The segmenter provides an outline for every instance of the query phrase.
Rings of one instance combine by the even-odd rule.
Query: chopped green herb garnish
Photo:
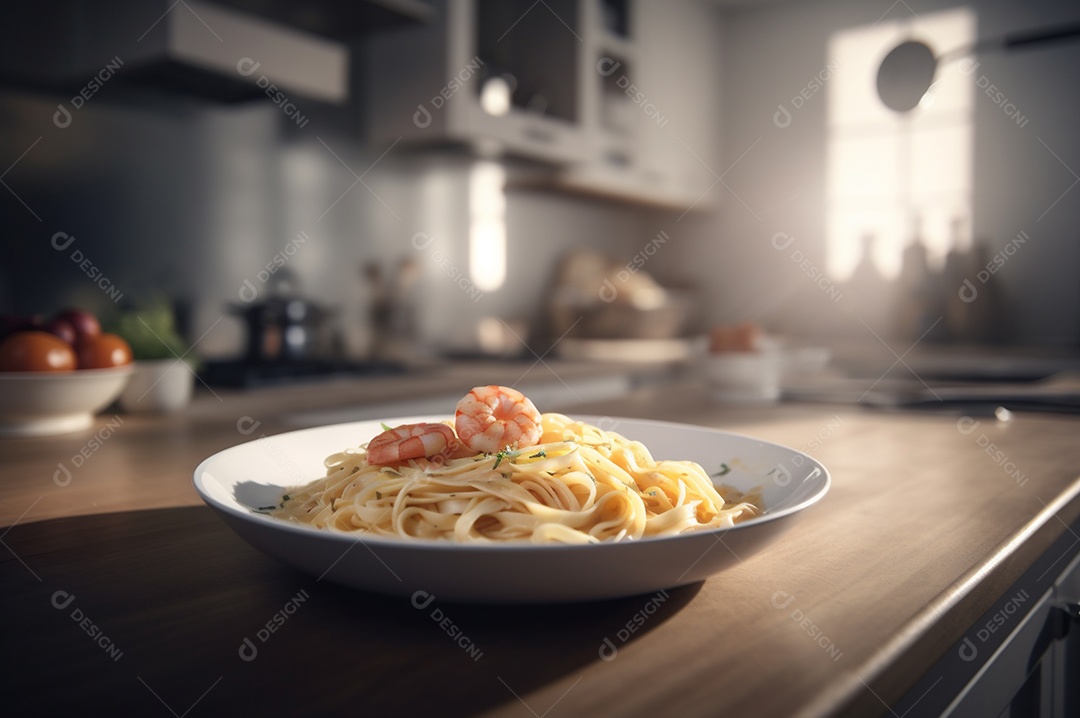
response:
[[[286,502],[287,501],[291,498],[289,494],[284,494],[282,497],[282,503]]]
[[[276,504],[271,506],[265,506],[259,507],[254,510],[261,512],[268,512],[277,509],[278,507]]]
[[[495,462],[492,469],[497,469],[504,459],[512,461],[522,455],[528,449],[513,450],[508,444],[503,450],[495,454]],[[546,458],[547,455],[545,449],[541,449],[536,453],[531,455],[527,458]],[[490,458],[492,454],[485,454],[483,458]]]
[[[384,423],[386,422],[380,422],[381,426],[384,431],[390,431],[394,428]]]
[[[381,492],[377,491],[375,492],[377,500],[381,500],[382,499],[382,495]]]
[[[722,463],[720,471],[719,471],[710,475],[713,477],[720,477],[724,476],[729,473],[730,473],[731,469],[726,463]]]

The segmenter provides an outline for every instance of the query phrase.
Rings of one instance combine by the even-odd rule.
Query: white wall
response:
[[[816,267],[824,269],[826,90],[813,95],[793,116],[789,127],[779,128],[773,119],[779,103],[787,104],[827,65],[827,40],[838,30],[956,5],[917,0],[896,3],[855,0],[826,0],[757,5],[726,11],[724,26],[722,171],[731,191],[722,190],[724,206],[714,217],[698,220],[695,235],[658,260],[667,272],[689,270],[708,293],[708,310],[711,321],[759,320],[772,330],[812,336],[835,335],[873,340],[858,318],[871,309],[844,297],[834,302],[789,256],[795,248]],[[1076,344],[1080,336],[1080,289],[1076,277],[1080,262],[1080,185],[1068,190],[1080,172],[1080,40],[1033,49],[982,55],[973,82],[982,74],[1002,90],[1029,120],[1022,129],[984,94],[976,94],[973,208],[974,236],[987,242],[991,255],[1023,229],[1032,239],[997,273],[1007,298],[1005,309],[1012,339],[1025,344]],[[974,3],[980,37],[1080,20],[1080,5],[1044,0],[1023,3],[1000,0]],[[776,251],[769,240],[779,231],[796,238],[785,251]]]
[[[361,269],[373,261],[390,273],[403,257],[417,258],[421,279],[416,298],[423,344],[464,346],[472,340],[477,320],[484,315],[531,319],[542,315],[541,301],[559,256],[571,247],[593,247],[629,257],[647,237],[650,213],[630,206],[543,191],[512,188],[507,194],[508,271],[505,286],[474,301],[449,272],[468,272],[468,174],[475,160],[460,152],[393,152],[381,158],[382,148],[363,146],[348,114],[303,105],[311,120],[299,128],[270,103],[223,105],[202,102],[122,103],[101,98],[81,110],[69,128],[57,128],[51,120],[59,97],[13,91],[0,95],[0,154],[12,168],[4,180],[19,197],[5,190],[0,207],[6,235],[0,243],[0,312],[49,313],[67,305],[84,306],[107,316],[117,307],[67,255],[50,247],[50,239],[57,230],[76,236],[77,247],[129,302],[160,291],[191,306],[191,338],[203,336],[197,352],[205,356],[235,356],[243,350],[243,324],[226,307],[240,303],[245,279],[265,298],[267,269],[278,257],[301,278],[304,294],[337,310],[336,319],[350,349],[363,352],[370,342],[370,293]],[[434,242],[419,252],[411,240],[419,231],[431,236]],[[549,345],[537,338],[532,349],[543,355]]]

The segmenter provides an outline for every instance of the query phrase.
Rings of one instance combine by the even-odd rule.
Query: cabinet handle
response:
[[[1071,629],[1076,626],[1080,625],[1080,602],[1072,601],[1057,606],[1055,611],[1058,615],[1057,629],[1055,638],[1059,640],[1066,637]]]
[[[1080,623],[1080,602],[1070,602],[1061,607],[1064,612],[1071,623]]]
[[[544,130],[540,128],[530,127],[524,129],[523,133],[528,139],[548,143],[555,142],[555,135],[549,131]]]

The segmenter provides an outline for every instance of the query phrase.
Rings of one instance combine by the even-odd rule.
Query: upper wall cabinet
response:
[[[588,61],[583,64],[579,78],[587,158],[563,170],[559,180],[567,187],[669,207],[703,209],[714,205],[719,193],[712,191],[719,173],[717,148],[719,143],[719,51],[720,29],[717,10],[712,3],[699,0],[667,0],[663,3],[640,0],[598,0],[585,6],[583,45]]]
[[[346,4],[325,0],[310,0],[302,4],[279,0],[83,0],[52,0],[43,3],[13,2],[0,4],[0,81],[15,86],[55,92],[76,92],[75,101],[97,91],[105,81],[136,90],[132,97],[154,98],[161,93],[226,102],[294,96],[341,105],[348,99],[350,53],[347,43],[367,34],[411,23],[420,24],[434,14],[430,7],[414,0],[365,0]]]
[[[718,12],[705,0],[644,1],[610,0],[436,0],[437,19],[428,25],[389,32],[367,40],[363,60],[372,138],[381,142],[466,143],[485,153],[505,153],[553,164],[552,183],[562,188],[676,208],[705,207],[711,203],[709,188],[715,181],[718,107]]]
[[[529,9],[534,0],[435,0],[440,18],[428,26],[391,32],[367,40],[365,70],[372,137],[378,141],[439,142],[453,141],[473,144],[483,151],[504,152],[548,162],[570,162],[581,158],[584,151],[579,86],[580,67],[585,55],[580,41],[582,8],[578,0],[548,0]]]

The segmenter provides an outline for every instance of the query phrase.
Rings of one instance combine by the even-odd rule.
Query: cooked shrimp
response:
[[[457,405],[455,420],[457,435],[464,444],[475,452],[497,453],[507,447],[522,448],[535,445],[542,435],[541,416],[531,401],[515,389],[493,385],[473,388]]]
[[[398,463],[405,460],[448,455],[456,450],[459,442],[448,425],[436,423],[419,423],[402,425],[385,431],[370,441],[367,447],[368,463],[372,465],[385,465]]]

